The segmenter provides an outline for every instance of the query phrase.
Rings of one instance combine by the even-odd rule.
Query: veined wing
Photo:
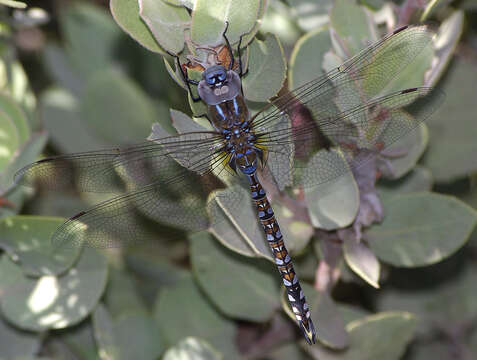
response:
[[[303,86],[280,97],[273,101],[274,109],[257,114],[252,121],[254,129],[259,135],[261,144],[268,150],[269,156],[275,156],[268,164],[277,181],[283,178],[291,179],[293,170],[307,162],[298,160],[307,160],[319,147],[339,146],[351,155],[349,150],[370,149],[367,157],[360,154],[359,158],[354,159],[353,167],[358,167],[367,162],[373,155],[387,147],[413,130],[433,113],[442,101],[443,94],[438,91],[428,88],[415,88],[394,92],[383,96],[379,95],[393,78],[432,42],[432,34],[424,25],[399,29],[323,76]],[[327,182],[341,175],[346,170],[329,164],[326,171],[315,169],[312,175],[302,181],[311,186]],[[277,159],[282,161],[281,167],[274,164]]]
[[[436,89],[421,87],[401,91],[374,99],[331,117],[319,119],[318,126],[320,134],[324,134],[347,155],[347,160],[356,170],[380,154],[386,154],[386,150],[397,141],[416,129],[421,123],[430,117],[443,102],[444,94]],[[263,133],[260,138],[260,143],[272,154],[283,159],[293,159],[293,164],[289,167],[284,166],[278,167],[270,162],[268,164],[277,179],[289,175],[287,173],[305,164],[318,148],[321,138],[317,134],[317,123],[305,123]],[[308,169],[307,178],[302,180],[305,185],[313,186],[325,183],[335,179],[345,172],[345,167],[328,164],[325,170],[320,168]]]
[[[271,111],[263,111],[253,117],[253,126],[258,129],[269,129],[280,118],[282,113],[288,114],[292,118],[302,111],[309,111],[311,116],[317,121],[334,117],[353,108],[362,103],[386,93],[386,86],[427,47],[431,45],[434,34],[428,27],[424,26],[408,26],[400,28],[389,34],[374,44],[368,47],[336,68],[321,76],[277,98],[270,104],[275,106]]]
[[[154,220],[166,225],[192,231],[198,231],[206,229],[209,225],[209,221],[205,208],[208,193],[221,186],[213,174],[215,169],[223,167],[224,153],[216,156],[207,155],[195,163],[193,168],[200,169],[206,169],[200,174],[182,167],[176,169],[171,174],[161,177],[154,182],[103,202],[86,211],[81,212],[69,219],[56,230],[52,237],[53,246],[64,247],[73,247],[86,245],[98,248],[121,247],[128,244],[135,244],[142,241],[150,243],[158,236],[147,219]],[[176,161],[165,156],[160,158],[167,163]],[[146,215],[146,219],[141,215]]]
[[[213,132],[194,132],[153,140],[127,147],[62,155],[43,159],[26,166],[17,172],[15,176],[15,182],[20,184],[31,185],[38,182],[47,187],[53,189],[64,186],[76,186],[80,191],[113,193],[122,182],[118,175],[124,180],[128,179],[129,189],[147,185],[157,181],[157,175],[166,177],[177,168],[179,164],[198,173],[207,172],[210,167],[210,163],[222,141],[220,136]]]

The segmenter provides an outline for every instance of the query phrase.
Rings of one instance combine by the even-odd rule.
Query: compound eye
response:
[[[218,75],[218,79],[222,82],[226,79],[226,74],[223,72],[222,72]]]
[[[214,85],[216,81],[215,79],[216,78],[212,76],[209,76],[206,78],[206,82],[210,85]]]

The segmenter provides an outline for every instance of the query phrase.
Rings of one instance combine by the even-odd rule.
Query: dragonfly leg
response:
[[[226,35],[227,30],[228,30],[229,23],[230,22],[226,21],[226,26],[224,31],[222,35],[224,39],[228,50],[230,55],[231,59],[228,70],[232,70],[232,69],[234,65],[234,60],[233,51],[230,43]]]
[[[199,96],[195,97],[190,86],[190,84],[195,85],[197,86],[200,82],[195,80],[189,79],[189,78],[187,74],[183,69],[178,55],[171,53],[168,50],[168,54],[176,59],[177,63],[177,65],[181,73],[183,79],[187,86],[189,94],[190,94],[191,98],[194,102],[197,102],[202,100]]]

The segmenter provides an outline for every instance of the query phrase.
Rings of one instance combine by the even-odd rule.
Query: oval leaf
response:
[[[474,63],[460,59],[455,59],[440,87],[446,94],[446,101],[432,117],[428,123],[430,136],[430,146],[423,159],[423,164],[430,169],[437,182],[449,182],[466,175],[477,170],[477,162],[474,157],[468,154],[477,154],[477,126],[475,126],[475,85],[477,81],[477,74]]]
[[[370,42],[376,40],[376,34],[374,25],[367,16],[363,8],[357,5],[355,1],[345,0],[335,0],[330,15],[330,25],[333,31],[339,37],[340,42],[336,44],[336,36],[334,46],[338,55],[343,58],[348,58],[356,54]]]
[[[18,148],[20,144],[18,131],[15,125],[9,115],[5,112],[0,110],[0,171],[2,171],[9,163],[13,157]]]
[[[309,162],[305,171],[304,178],[311,176],[319,169],[325,173],[328,171],[344,174],[333,181],[309,188],[305,188],[305,200],[308,206],[310,216],[313,226],[329,230],[333,230],[348,226],[354,219],[359,208],[359,190],[347,163],[343,156],[335,150],[329,151],[322,150],[315,154]]]
[[[139,5],[137,0],[110,0],[110,9],[113,16],[118,25],[134,39],[149,50],[160,54],[165,55],[166,53],[158,44],[148,27],[142,20],[139,14]]]
[[[223,355],[221,354],[206,342],[198,338],[188,337],[181,341],[175,346],[169,349],[164,355],[163,360],[182,360],[186,359],[197,360],[220,360],[224,359]]]
[[[82,102],[80,106],[80,111],[84,117],[84,121],[93,129],[95,133],[106,141],[114,144],[127,142],[130,143],[143,141],[149,133],[156,116],[155,109],[151,101],[138,85],[124,75],[114,70],[106,70],[98,74],[92,80],[88,82]]]
[[[374,287],[379,288],[378,282],[380,273],[380,265],[376,257],[366,245],[362,242],[358,242],[353,239],[349,239],[344,242],[344,257],[349,267],[357,274],[368,283]]]
[[[170,5],[163,1],[147,0],[139,0],[140,15],[149,28],[157,42],[161,45],[160,46],[171,53],[176,54],[180,53],[184,47],[185,36],[184,31],[189,25],[190,21],[191,20],[186,8]]]
[[[327,25],[306,34],[298,40],[290,57],[289,74],[289,88],[294,89],[309,82],[309,81],[318,77],[323,73],[323,66],[322,62],[325,54],[331,47],[331,42]]]
[[[70,267],[80,254],[80,248],[73,249],[59,248],[53,247],[50,240],[53,233],[66,220],[62,218],[27,216],[12,216],[14,217],[5,218],[0,221],[0,232],[2,236],[0,240],[0,247],[6,251],[14,261],[18,262],[22,268],[25,274],[37,277],[44,275],[57,275],[63,273]]]
[[[471,208],[453,197],[429,193],[422,193],[418,194],[400,195],[384,200],[384,206],[386,213],[384,220],[381,224],[375,225],[366,232],[366,236],[373,251],[380,260],[396,266],[411,267],[429,265],[440,261],[446,258],[463,246],[468,239],[477,222],[477,213]]]
[[[232,0],[223,0],[218,2],[214,0],[196,0],[193,13],[191,31],[191,36],[194,43],[205,45],[216,46],[223,43],[223,33],[225,29],[227,20],[229,24],[226,35],[231,44],[237,43],[241,35],[250,33],[255,26],[262,13],[261,9],[266,5],[266,1],[248,0],[244,0],[239,2]],[[251,38],[256,32],[256,28],[250,35],[246,38]],[[248,42],[243,41],[242,46]]]
[[[6,95],[0,93],[0,110],[4,112],[11,119],[17,130],[18,134],[18,140],[19,144],[24,144],[29,138],[31,134],[30,126],[27,119],[25,114],[21,108],[17,104],[13,99]]]
[[[201,287],[222,312],[229,316],[245,320],[261,322],[268,320],[279,305],[279,299],[280,295],[278,281],[278,276],[274,276],[272,266],[263,260],[245,258],[223,247],[214,240],[211,235],[203,233],[191,236],[191,259],[194,272]],[[233,288],[229,285],[233,283]]]
[[[3,359],[15,359],[26,358],[35,354],[37,354],[40,349],[40,335],[19,330],[7,323],[2,319],[0,319],[0,343],[1,353],[0,357]]]
[[[238,359],[238,354],[235,345],[235,325],[217,312],[216,308],[210,303],[194,282],[191,277],[184,279],[171,288],[163,288],[159,294],[155,307],[154,314],[155,319],[158,321],[161,332],[167,344],[175,344],[184,338],[190,336],[203,338],[219,350],[227,355],[229,359]]]
[[[405,312],[389,312],[368,316],[350,323],[345,327],[349,333],[350,343],[347,350],[339,352],[334,352],[322,346],[316,346],[305,349],[316,358],[322,360],[359,360],[382,359],[396,360],[400,359],[414,334],[417,323],[417,319],[412,314]]]
[[[279,41],[275,35],[268,34],[263,42],[257,39],[252,42],[249,48],[250,53],[249,58],[248,73],[243,80],[244,93],[246,98],[251,101],[262,102],[266,101],[277,94],[283,85],[286,74],[286,65],[283,50]]]
[[[107,269],[105,258],[93,249],[86,247],[75,266],[62,276],[43,276],[37,279],[24,276],[20,267],[14,264],[7,256],[3,256],[0,261],[0,288],[3,294],[1,305],[2,313],[10,322],[23,329],[37,331],[52,329],[61,329],[78,323],[88,316],[97,303],[103,292],[106,285]]]

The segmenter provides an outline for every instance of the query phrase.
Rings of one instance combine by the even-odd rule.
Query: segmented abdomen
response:
[[[265,232],[266,238],[271,248],[275,262],[279,271],[286,289],[288,299],[300,327],[304,334],[305,338],[309,344],[315,343],[315,329],[310,314],[310,310],[293,267],[289,254],[284,244],[283,239],[278,223],[275,218],[273,211],[266,194],[259,181],[255,173],[249,176],[252,197],[257,207],[259,218]]]

